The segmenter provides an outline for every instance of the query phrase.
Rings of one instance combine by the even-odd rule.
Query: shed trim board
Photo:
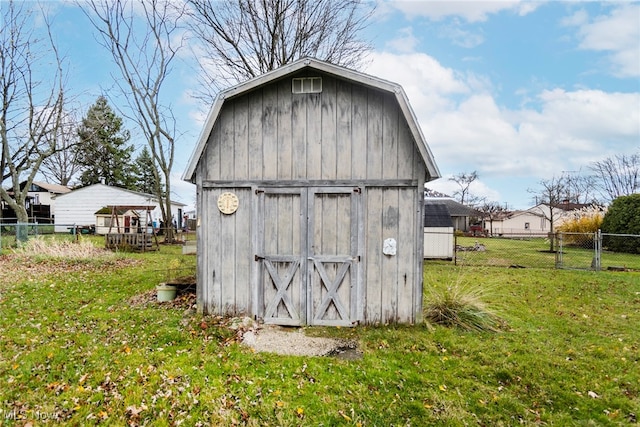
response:
[[[222,92],[213,105],[182,179],[197,184],[197,301],[198,311],[226,315],[247,315],[267,323],[290,325],[320,325],[349,326],[360,323],[414,323],[422,319],[424,183],[441,176],[400,85],[313,59],[305,58]],[[291,78],[322,77],[322,92],[293,94]],[[233,200],[233,210],[226,210],[224,200]]]
[[[354,186],[367,187],[415,187],[419,186],[418,180],[392,180],[387,180],[292,180],[270,181],[203,181],[201,185],[204,189],[208,188],[255,187],[259,186],[270,187],[321,187],[325,186],[344,187]]]

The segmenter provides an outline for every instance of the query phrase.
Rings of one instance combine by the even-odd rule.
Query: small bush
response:
[[[434,324],[474,331],[487,331],[498,332],[503,321],[483,302],[484,291],[481,287],[456,283],[438,291],[433,292],[425,309],[425,320]]]
[[[634,194],[632,195],[619,197],[613,201],[604,217],[602,225],[602,232],[610,234],[640,234],[640,194]],[[640,253],[640,239],[624,238],[614,238],[614,236],[603,236],[603,245],[610,250],[618,252],[633,253]]]

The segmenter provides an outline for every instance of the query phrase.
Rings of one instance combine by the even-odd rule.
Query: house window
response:
[[[525,222],[524,225],[525,230],[529,230],[530,228],[530,224],[529,222]]]
[[[303,78],[292,78],[292,91],[294,94],[309,93],[318,93],[322,92],[322,77],[307,77]]]

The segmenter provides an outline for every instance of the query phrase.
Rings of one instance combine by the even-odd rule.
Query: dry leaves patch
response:
[[[0,256],[0,284],[10,284],[20,280],[27,280],[34,279],[44,276],[109,268],[118,269],[138,265],[140,261],[124,258],[113,252],[100,247],[94,246],[91,242],[85,241],[74,242],[70,241],[53,241],[40,238],[33,238],[9,254]]]
[[[116,269],[139,265],[140,261],[131,259],[119,258],[107,258],[99,262],[94,258],[89,262],[86,260],[63,258],[47,258],[37,257],[21,254],[10,254],[0,256],[0,284],[10,284],[20,280],[26,280],[35,279],[45,276],[109,268]]]

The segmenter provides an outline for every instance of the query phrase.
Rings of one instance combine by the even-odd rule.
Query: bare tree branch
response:
[[[197,45],[203,50],[197,55],[201,65],[202,87],[200,97],[210,102],[221,87],[249,79],[306,56],[313,57],[339,65],[356,68],[362,65],[371,46],[359,38],[374,10],[374,4],[360,0],[185,0],[189,6],[189,27],[201,42]]]
[[[125,0],[90,0],[84,10],[93,25],[99,32],[101,43],[111,54],[122,76],[114,79],[127,100],[132,118],[138,123],[147,140],[154,163],[158,168],[154,168],[155,182],[164,182],[165,188],[157,185],[156,191],[165,225],[171,223],[171,172],[174,160],[176,133],[176,121],[169,105],[162,104],[162,89],[171,70],[171,65],[183,44],[181,29],[178,25],[182,17],[182,11],[166,0],[151,0],[143,2],[132,2]],[[172,230],[170,230],[165,239],[172,240]],[[162,173],[163,179],[159,175],[158,170]]]
[[[640,154],[635,154],[631,155],[617,155],[594,163],[589,167],[594,173],[600,189],[605,197],[612,201],[621,196],[631,195],[640,191]]]
[[[457,197],[458,201],[462,204],[473,206],[483,201],[483,198],[474,196],[470,193],[470,185],[478,179],[478,175],[477,171],[473,171],[469,173],[464,172],[453,176],[448,180],[455,182],[460,188],[453,193],[453,197]]]
[[[540,180],[538,189],[527,190],[535,196],[535,201],[538,213],[550,222],[550,251],[554,252],[554,238],[555,224],[558,218],[558,210],[561,210],[560,206],[567,200],[568,189],[566,177],[562,176],[558,178],[556,177],[546,180]]]
[[[0,198],[13,209],[19,222],[28,222],[28,215],[26,204],[28,191],[44,160],[58,150],[58,135],[64,121],[65,109],[64,76],[61,59],[51,33],[51,25],[43,12],[46,34],[41,40],[31,27],[32,11],[27,9],[28,3],[10,1],[2,6],[2,21],[0,27],[0,100],[2,107],[0,114],[0,140],[2,144],[2,155],[0,161],[1,184],[8,178],[11,182],[11,191],[7,190],[0,184]],[[35,70],[47,66],[51,71],[46,83],[37,79]],[[50,59],[44,56],[50,53]]]

